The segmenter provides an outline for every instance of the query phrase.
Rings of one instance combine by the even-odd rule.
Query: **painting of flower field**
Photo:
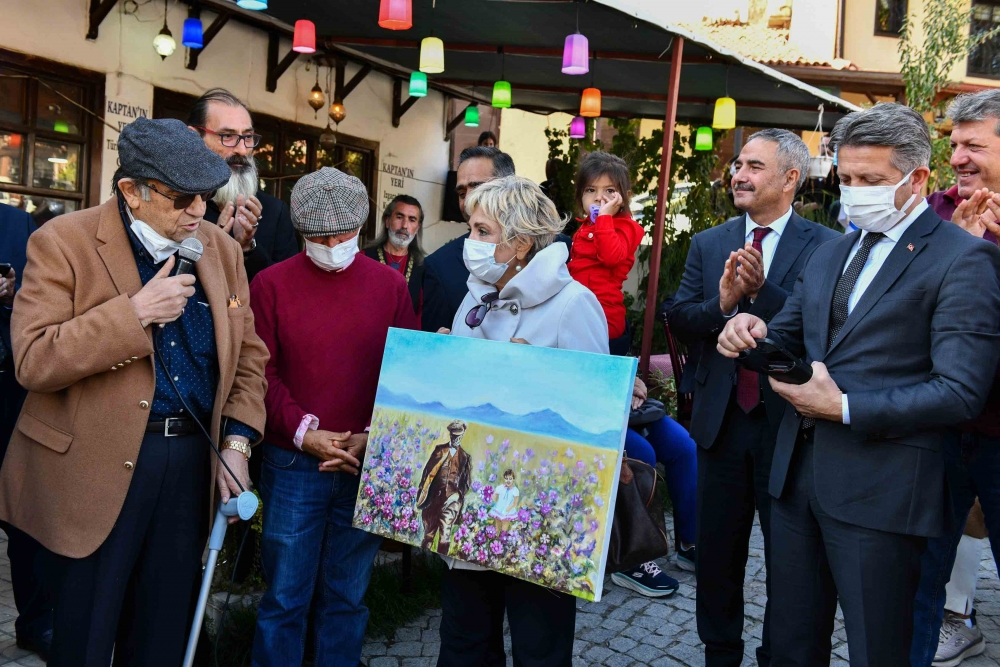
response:
[[[391,329],[387,343],[354,520],[358,528],[590,600],[600,599],[635,363],[632,359]]]

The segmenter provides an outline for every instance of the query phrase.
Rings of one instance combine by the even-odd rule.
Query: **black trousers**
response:
[[[92,555],[79,559],[53,555],[59,576],[54,617],[53,654],[48,664],[52,667],[108,667],[114,654],[114,667],[179,667],[183,659],[201,575],[201,557],[207,541],[209,481],[209,446],[202,435],[171,437],[147,434],[143,441],[124,504],[113,529],[103,544]]]
[[[771,627],[772,667],[826,667],[831,660],[831,639],[838,596],[844,615],[851,667],[907,667],[910,663],[914,596],[918,588],[921,555],[925,547],[925,538],[879,531],[841,522],[825,513],[817,501],[814,482],[813,443],[809,437],[800,435],[783,498],[772,502],[772,593],[774,610]]]
[[[711,449],[698,448],[697,563],[696,617],[699,635],[705,646],[705,667],[738,667],[744,659],[743,631],[744,627],[744,581],[755,508],[758,512],[764,538],[767,602],[765,608],[762,644],[757,650],[757,662],[762,667],[769,666],[771,653],[769,635],[771,601],[770,512],[771,498],[767,491],[774,445],[774,435],[762,404],[747,415],[731,397],[722,429]]]
[[[503,642],[503,623],[505,609],[511,632],[513,663],[516,667],[569,667],[572,663],[577,598],[495,572],[451,569],[444,573],[442,588],[441,652],[437,663],[438,667],[501,667],[506,664]]]

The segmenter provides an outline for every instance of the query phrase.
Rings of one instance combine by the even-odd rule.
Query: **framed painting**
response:
[[[353,525],[370,532],[590,600],[600,600],[636,364],[636,359],[394,329],[388,335]]]

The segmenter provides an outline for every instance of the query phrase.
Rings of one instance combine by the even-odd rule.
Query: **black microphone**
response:
[[[204,249],[202,242],[196,238],[192,237],[182,241],[178,250],[177,255],[176,263],[172,272],[171,276],[195,273],[195,263],[201,258]]]

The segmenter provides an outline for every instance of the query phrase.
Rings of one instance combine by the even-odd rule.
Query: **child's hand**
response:
[[[615,191],[610,198],[602,198],[601,206],[599,211],[599,215],[616,215],[620,210],[623,200],[621,194]]]

